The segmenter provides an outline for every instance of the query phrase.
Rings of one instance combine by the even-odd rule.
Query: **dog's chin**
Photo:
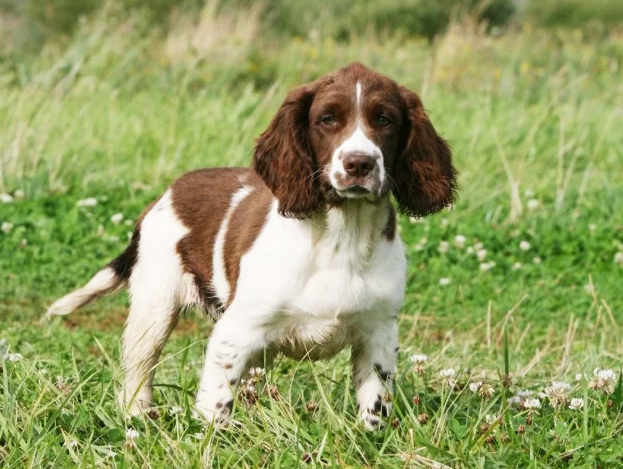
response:
[[[370,196],[374,196],[370,190],[365,187],[358,185],[353,185],[348,187],[340,189],[341,188],[335,188],[338,195],[342,198],[346,199],[350,199],[369,198]]]

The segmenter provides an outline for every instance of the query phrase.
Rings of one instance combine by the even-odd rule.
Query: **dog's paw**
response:
[[[363,425],[365,430],[372,431],[376,431],[383,430],[387,425],[381,418],[378,414],[373,414],[366,410],[360,414],[359,418]]]
[[[382,419],[382,417],[387,417],[391,414],[392,408],[391,398],[387,396],[381,397],[379,394],[371,406],[360,411],[359,419],[363,424],[366,430],[374,431],[383,429],[386,427],[386,423]]]
[[[203,419],[210,425],[212,425],[217,428],[221,428],[227,426],[232,412],[233,404],[233,400],[226,401],[228,402],[219,401],[212,405],[208,405],[197,403],[195,406],[197,416]]]

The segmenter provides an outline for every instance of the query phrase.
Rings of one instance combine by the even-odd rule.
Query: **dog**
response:
[[[216,323],[209,340],[195,405],[197,412],[214,425],[224,425],[231,415],[235,390],[246,371],[280,354],[296,359],[329,359],[345,347],[351,348],[359,420],[370,430],[385,426],[381,417],[390,415],[392,382],[398,350],[397,317],[403,300],[406,277],[406,256],[397,231],[396,212],[389,198],[392,193],[399,211],[415,218],[437,212],[453,202],[458,187],[449,144],[435,131],[418,96],[390,79],[356,62],[291,91],[254,147],[252,168],[199,169],[183,176],[141,214],[128,247],[81,288],[56,301],[47,311],[47,317],[67,314],[101,296],[128,286],[131,304],[122,343],[122,359],[125,376],[121,400],[131,416],[143,413],[153,406],[152,383],[159,356],[184,307],[196,305],[206,310]]]

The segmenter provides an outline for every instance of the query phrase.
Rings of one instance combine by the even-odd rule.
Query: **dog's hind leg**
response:
[[[165,193],[143,220],[137,261],[130,278],[129,283],[131,306],[123,337],[122,358],[125,375],[124,388],[120,397],[123,404],[131,415],[139,414],[152,405],[152,384],[156,368],[163,348],[178,320],[181,307],[193,301],[196,290],[191,277],[183,271],[180,258],[177,252],[177,243],[188,232],[171,208],[170,193]]]
[[[132,302],[123,337],[122,356],[125,379],[123,391],[121,396],[122,403],[130,415],[137,415],[151,407],[153,403],[152,394],[152,384],[158,362],[163,348],[178,320],[180,309],[179,303],[170,287],[154,282],[150,282],[148,278],[141,278],[131,283]]]

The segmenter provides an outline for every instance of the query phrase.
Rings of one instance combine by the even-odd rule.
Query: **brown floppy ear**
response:
[[[418,95],[401,86],[400,91],[403,107],[403,127],[402,144],[395,159],[392,172],[394,183],[393,191],[401,212],[411,216],[422,216],[437,212],[452,203],[455,197],[457,188],[456,177],[457,173],[451,162],[451,151],[446,141],[438,135],[425,112]]]
[[[253,167],[270,189],[278,201],[278,212],[285,217],[302,219],[310,217],[321,205],[320,194],[315,176],[314,156],[308,137],[308,116],[315,92],[315,85],[308,85],[291,90],[265,132],[257,140],[253,156]]]

